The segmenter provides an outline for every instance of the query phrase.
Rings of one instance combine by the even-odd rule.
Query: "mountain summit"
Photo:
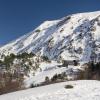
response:
[[[31,32],[19,38],[8,44],[1,47],[0,46],[0,50],[1,60],[3,54],[5,55],[9,55],[10,53],[19,54],[24,52],[28,52],[28,53],[32,52],[37,55],[43,56],[43,55],[48,57],[49,59],[54,60],[58,60],[62,59],[67,60],[78,60],[81,62],[85,62],[94,61],[98,62],[100,59],[100,11],[97,11],[95,12],[82,13],[74,14],[70,15],[65,17],[58,20],[50,21],[46,21],[34,30]]]

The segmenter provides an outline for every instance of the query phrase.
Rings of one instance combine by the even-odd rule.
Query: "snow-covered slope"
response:
[[[33,31],[25,35],[6,45],[0,48],[0,53],[1,55],[4,54],[6,55],[12,53],[19,54],[17,53],[28,52],[32,52],[39,55],[43,55],[47,56],[51,59],[55,59],[57,60],[62,59],[71,60],[75,59],[83,62],[87,62],[92,60],[96,60],[96,61],[100,60],[100,11],[96,11],[98,12],[83,13],[75,14],[67,16],[59,20],[50,21],[46,21],[38,27]]]
[[[24,83],[25,87],[30,87],[33,83],[33,85],[40,84],[43,82],[45,82],[45,78],[48,77],[49,77],[50,80],[54,75],[59,74],[61,74],[66,73],[66,77],[67,79],[65,80],[76,80],[74,79],[78,78],[78,74],[80,70],[82,70],[81,66],[77,66],[71,65],[67,67],[63,67],[62,65],[62,67],[58,67],[60,64],[56,62],[46,63],[47,62],[42,62],[40,65],[38,70],[36,72],[35,70],[35,75],[34,75],[31,73],[30,72],[30,77],[25,77],[25,79]]]
[[[88,81],[84,80],[82,81],[72,81],[61,83],[54,84],[46,86],[35,88],[27,90],[11,93],[3,95],[0,96],[0,100],[100,100],[100,82],[98,81],[86,80]],[[67,89],[66,90],[65,85],[71,85],[74,87],[70,89]]]

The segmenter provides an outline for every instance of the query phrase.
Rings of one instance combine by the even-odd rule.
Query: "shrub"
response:
[[[3,63],[0,59],[0,64],[2,64]]]
[[[31,88],[33,88],[37,86],[35,84],[31,84],[30,87]]]
[[[43,60],[45,61],[49,61],[49,58],[46,56],[42,56]]]
[[[25,59],[30,58],[32,57],[36,55],[35,54],[31,52],[32,53],[23,52],[25,53],[18,54],[16,57],[16,58],[20,59],[23,58],[27,58]]]
[[[13,60],[16,56],[15,54],[11,53],[10,56]]]
[[[30,60],[29,65],[32,66],[32,62]]]
[[[72,89],[74,87],[71,85],[65,85],[65,88],[68,89]]]
[[[49,77],[47,75],[45,78],[45,82],[49,82]]]
[[[31,57],[35,56],[35,54],[31,52],[30,54],[29,52],[29,57]]]
[[[56,81],[58,76],[57,75],[56,73],[51,79],[51,81]]]
[[[64,30],[63,27],[60,31],[61,32],[65,31]]]
[[[64,72],[60,74],[55,74],[51,79],[52,83],[53,82],[61,81],[68,80],[67,76],[65,72]]]
[[[38,29],[34,32],[40,32],[40,29]]]
[[[58,74],[57,77],[59,79],[63,79],[63,75],[62,74]]]
[[[13,56],[5,56],[4,60],[3,64],[4,62],[4,66],[5,64],[8,69],[10,66],[10,64],[12,64],[14,59]]]

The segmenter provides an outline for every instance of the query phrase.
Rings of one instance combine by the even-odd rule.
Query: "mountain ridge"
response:
[[[94,59],[96,54],[96,61],[100,60],[99,59],[100,53],[99,54],[100,48],[99,49],[100,42],[100,38],[99,40],[100,34],[100,29],[99,31],[100,25],[100,11],[97,11],[95,12],[79,13],[70,15],[62,18],[58,20],[50,21],[46,21],[34,30],[23,36],[22,36],[14,41],[11,42],[5,45],[0,48],[0,55],[5,54],[5,55],[9,55],[11,53],[17,54],[25,52],[31,53],[30,52],[36,53],[34,54],[42,56],[44,55],[48,57],[49,59],[60,60],[60,59],[69,60],[77,59],[81,62],[88,62]],[[98,49],[96,50],[94,50],[94,48]],[[91,46],[95,45],[95,47],[94,47]],[[94,55],[93,53],[94,51]],[[91,57],[92,55],[92,59]]]

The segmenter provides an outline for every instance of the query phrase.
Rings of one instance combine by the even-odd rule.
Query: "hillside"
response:
[[[22,91],[11,93],[3,95],[0,96],[0,100],[99,100],[100,98],[100,83],[99,81],[95,81],[89,80],[88,81],[84,80],[85,81],[73,81],[61,83],[54,84],[46,86],[36,88]],[[72,88],[65,88],[65,85],[70,85],[74,87]]]
[[[33,53],[41,56],[45,55],[46,56],[50,59],[55,60],[59,60],[63,59],[68,60],[78,60],[83,63],[91,61],[99,61],[100,59],[100,11],[96,11],[98,12],[81,13],[77,14],[73,14],[65,17],[58,20],[50,21],[46,21],[34,30],[31,32],[5,45],[0,48],[0,55],[5,55],[3,54],[7,55],[11,53],[17,54],[25,52],[29,52],[27,53],[33,52]],[[2,60],[2,56],[1,57]]]
[[[0,94],[11,92],[32,87],[51,84],[59,82],[63,82],[71,80],[89,79],[93,79],[100,80],[100,27],[100,11],[95,11],[97,12],[80,13],[67,16],[58,20],[50,21],[46,21],[43,23],[41,25],[31,32],[1,47],[0,48],[0,91],[1,89]]]

